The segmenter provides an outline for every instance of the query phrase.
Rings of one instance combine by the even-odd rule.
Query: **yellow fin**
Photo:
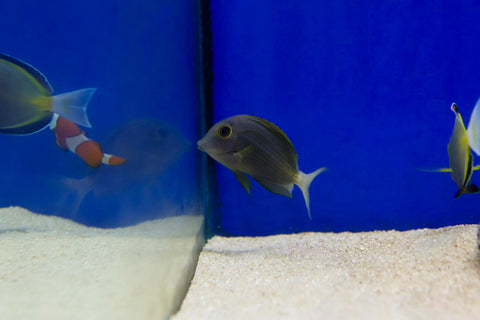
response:
[[[417,170],[425,172],[450,172],[453,170],[450,168],[439,168],[437,169],[417,169]],[[479,165],[477,169],[480,169],[480,165]],[[475,168],[474,166],[474,170],[476,170]]]

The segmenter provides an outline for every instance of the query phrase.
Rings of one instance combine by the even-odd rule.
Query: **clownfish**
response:
[[[81,158],[88,166],[95,168],[99,167],[101,163],[108,165],[121,165],[126,161],[125,159],[114,155],[103,153],[98,142],[91,140],[85,136],[85,132],[78,127],[74,122],[70,121],[65,118],[58,115],[59,114],[54,114],[49,128],[54,132],[56,139],[56,143],[58,147],[65,151],[69,150]]]

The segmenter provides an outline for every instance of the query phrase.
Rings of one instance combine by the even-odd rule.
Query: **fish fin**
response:
[[[116,166],[119,165],[123,164],[126,160],[126,159],[113,155],[105,153],[103,153],[102,162],[103,164]]]
[[[469,124],[467,130],[468,142],[470,146],[471,149],[478,155],[480,155],[480,99],[478,99],[476,104],[474,108],[470,117]]]
[[[27,123],[19,124],[13,127],[7,128],[2,128],[0,129],[0,133],[10,134],[15,135],[28,135],[36,133],[48,127],[52,118],[52,113],[48,113],[41,119],[32,123]]]
[[[437,169],[417,169],[417,170],[425,172],[450,172],[453,170],[450,168],[439,168]],[[479,168],[480,170],[480,165]]]
[[[93,186],[93,179],[86,177],[80,179],[70,178],[62,178],[62,183],[63,187],[58,199],[57,203],[59,211],[65,214],[68,214],[71,219],[75,217],[84,199],[88,193],[92,190]]]
[[[458,190],[456,194],[455,195],[455,199],[462,195],[463,194],[472,193],[476,193],[480,192],[480,188],[474,184],[471,184],[466,187]]]
[[[286,141],[293,152],[294,153],[296,154],[295,148],[294,148],[293,144],[287,135],[277,126],[273,123],[269,121],[259,117],[253,116],[249,116],[249,120],[257,123],[265,128],[265,129],[274,134],[282,140]]]
[[[480,169],[480,165],[475,165],[477,166],[473,166],[472,169],[473,170],[479,170]]]
[[[90,123],[86,112],[87,106],[96,90],[95,88],[88,88],[62,94],[56,95],[52,97],[52,111],[69,120],[83,126],[88,127],[92,127]]]
[[[260,179],[255,179],[259,184],[270,192],[286,196],[287,197],[292,198],[292,191],[294,186],[293,184],[287,185],[283,185],[273,184],[266,181],[264,181]]]
[[[251,182],[248,177],[244,174],[238,171],[233,171],[236,177],[242,186],[249,195],[251,194],[252,185]]]
[[[43,88],[49,93],[52,95],[53,91],[51,87],[46,78],[41,72],[31,65],[21,60],[5,54],[1,53],[0,54],[0,59],[6,60],[7,61],[19,67],[22,72],[28,74],[33,77],[36,81],[38,81]]]
[[[249,155],[252,151],[254,151],[255,146],[252,144],[251,144],[246,147],[234,153],[234,156],[240,158],[238,159],[242,159]]]
[[[311,173],[307,174],[303,173],[304,172],[299,171],[299,175],[296,183],[302,191],[310,220],[313,218],[311,218],[309,202],[310,201],[309,194],[309,187],[311,183],[316,176],[322,172],[326,170],[326,167],[322,167]]]

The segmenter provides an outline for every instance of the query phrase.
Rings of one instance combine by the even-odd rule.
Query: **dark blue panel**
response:
[[[238,235],[256,235],[313,230],[329,231],[435,227],[463,223],[477,223],[480,219],[480,195],[466,195],[454,200],[457,189],[449,174],[419,172],[417,168],[448,167],[447,143],[454,124],[454,115],[449,109],[452,102],[457,103],[466,122],[480,93],[480,7],[469,1],[458,1],[423,3],[416,1],[371,1],[360,4],[350,1],[235,1],[212,1],[212,20],[214,59],[214,97],[216,121],[235,114],[246,113],[263,117],[275,123],[287,133],[298,150],[300,169],[308,173],[324,165],[330,169],[316,178],[310,187],[312,222],[308,218],[300,190],[295,188],[293,200],[268,192],[254,182],[253,196],[248,196],[229,170],[220,166],[218,170],[222,223],[228,233]],[[480,183],[480,179],[475,172],[473,182]]]

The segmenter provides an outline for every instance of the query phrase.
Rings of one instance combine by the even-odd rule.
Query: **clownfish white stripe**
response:
[[[76,148],[81,144],[86,141],[87,141],[91,140],[89,139],[83,134],[79,134],[79,135],[73,137],[69,137],[65,138],[66,145],[67,145],[69,150],[73,153],[75,154],[76,152]]]
[[[102,163],[107,165],[111,164],[109,162],[112,157],[112,155],[104,153],[102,159]]]
[[[59,117],[60,116],[56,113],[54,113],[52,119],[50,123],[50,129],[53,130],[55,129],[57,125],[57,121]]]

